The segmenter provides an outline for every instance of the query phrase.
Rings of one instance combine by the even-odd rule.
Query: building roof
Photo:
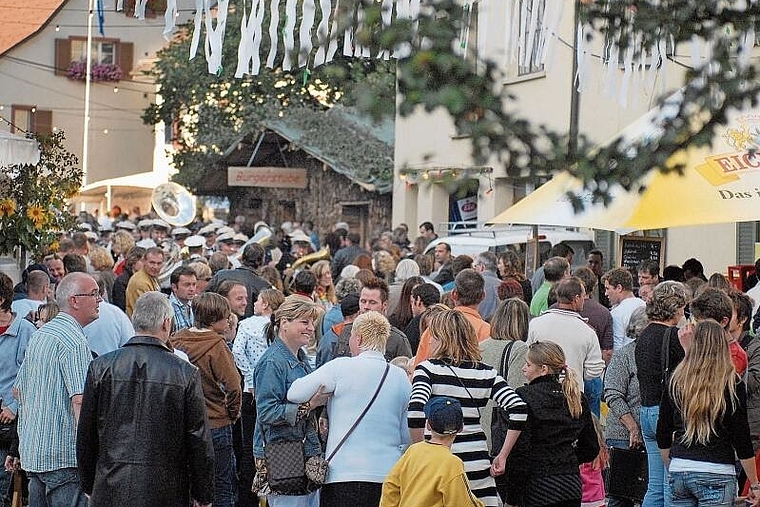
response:
[[[393,118],[387,118],[382,122],[376,123],[352,109],[334,105],[328,112],[306,108],[292,108],[281,118],[265,120],[260,125],[260,132],[250,132],[237,138],[223,154],[221,163],[226,166],[249,165],[256,159],[257,165],[266,164],[269,159],[281,160],[282,150],[277,139],[283,139],[293,147],[303,151],[366,190],[384,194],[392,192],[393,164],[395,135]],[[221,183],[221,177],[212,171],[204,176],[205,190]]]
[[[292,114],[273,120],[264,121],[262,126],[275,132],[296,146],[364,188],[382,194],[392,191],[394,144],[394,128],[393,119],[387,119],[381,123],[375,123],[351,109],[340,106],[335,106],[326,112],[304,108],[296,114]]]
[[[4,54],[40,31],[64,5],[67,0],[36,0],[29,2],[20,2],[16,0],[0,0],[0,55]]]

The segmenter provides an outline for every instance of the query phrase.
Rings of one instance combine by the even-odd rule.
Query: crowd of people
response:
[[[270,507],[513,506],[610,506],[731,505],[739,494],[756,507],[760,492],[754,457],[760,448],[760,343],[756,338],[760,283],[743,294],[718,273],[707,279],[697,259],[662,270],[655,262],[641,262],[635,276],[621,266],[606,270],[602,252],[594,249],[582,263],[568,245],[559,242],[533,278],[527,280],[518,251],[454,256],[445,241],[425,255],[425,246],[438,236],[429,221],[420,225],[414,242],[405,224],[365,241],[342,222],[320,236],[311,222],[248,226],[240,216],[230,226],[215,222],[176,227],[150,216],[132,220],[115,212],[109,220],[82,220],[82,229],[62,236],[45,256],[25,269],[18,284],[0,272],[0,455],[6,467],[0,479],[3,506],[10,506],[14,475],[25,477],[31,507],[144,505],[246,507],[267,503]],[[605,490],[603,476],[627,473],[607,464],[613,449],[641,449],[648,459],[647,494],[640,500]]]

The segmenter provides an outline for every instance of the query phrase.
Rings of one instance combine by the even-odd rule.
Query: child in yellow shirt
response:
[[[453,506],[462,507],[483,507],[483,503],[472,494],[462,460],[451,453],[451,446],[457,434],[463,427],[463,417],[460,403],[455,399],[447,397],[434,397],[429,400],[424,408],[428,428],[431,432],[431,439],[411,445],[390,471],[383,485],[380,507],[418,506],[431,507]]]

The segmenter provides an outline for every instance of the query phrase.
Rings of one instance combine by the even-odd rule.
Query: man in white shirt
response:
[[[586,298],[585,289],[580,279],[576,277],[566,277],[555,284],[555,290],[557,298],[557,308],[551,308],[531,320],[529,326],[527,343],[531,344],[537,341],[552,341],[561,346],[566,358],[566,364],[578,372],[580,390],[584,390],[584,381],[600,377],[604,371],[605,363],[602,356],[598,338],[594,330],[579,313],[583,308]]]
[[[50,291],[50,278],[48,274],[41,270],[35,270],[28,273],[26,282],[27,296],[26,298],[13,301],[11,305],[11,311],[16,314],[19,318],[24,318],[31,312],[36,312],[40,305],[46,303],[48,294]]]
[[[624,268],[620,267],[611,270],[604,274],[602,279],[605,289],[605,293],[609,299],[612,305],[611,312],[613,319],[613,325],[614,351],[617,351],[632,341],[626,334],[626,330],[632,313],[636,309],[647,304],[641,299],[634,296],[633,289],[633,279],[631,273]]]

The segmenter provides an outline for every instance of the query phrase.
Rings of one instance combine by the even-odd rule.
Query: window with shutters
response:
[[[26,132],[38,134],[47,134],[52,133],[52,111],[48,110],[42,110],[32,105],[11,105],[11,121],[13,124],[11,127],[11,133],[24,133]]]
[[[145,18],[154,18],[165,14],[167,7],[167,0],[147,0],[145,6]],[[124,0],[123,5],[123,11],[127,17],[135,17],[135,10],[136,0]]]
[[[133,66],[133,55],[134,47],[133,43],[110,38],[93,38],[90,49],[92,65],[93,65],[92,74],[95,80],[117,81],[121,79],[129,79]],[[84,79],[87,55],[87,38],[82,36],[72,36],[66,39],[55,39],[55,74],[65,76],[74,79]]]

